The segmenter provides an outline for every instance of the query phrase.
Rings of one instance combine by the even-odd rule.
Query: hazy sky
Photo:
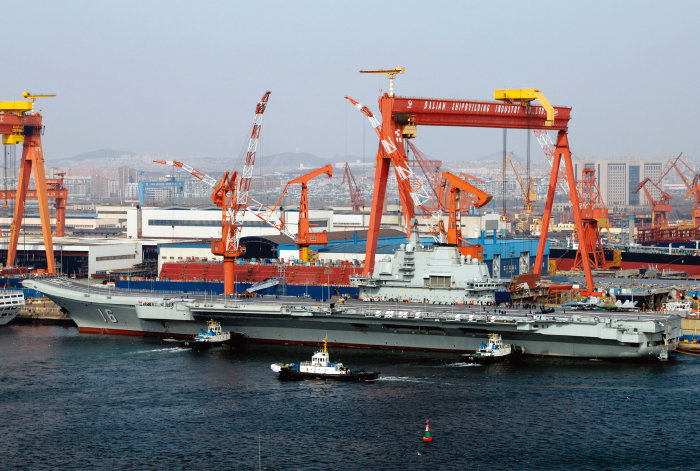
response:
[[[0,100],[20,99],[22,91],[59,94],[40,103],[46,129],[44,139],[46,162],[102,148],[183,158],[194,156],[239,157],[247,141],[255,104],[268,88],[272,93],[262,128],[262,155],[290,151],[311,152],[332,161],[333,155],[364,154],[371,159],[378,144],[364,117],[342,97],[349,94],[378,112],[377,97],[389,85],[385,77],[359,74],[358,68],[406,66],[406,73],[396,79],[396,95],[483,99],[491,99],[495,88],[540,88],[553,104],[573,106],[570,134],[571,149],[577,156],[667,158],[682,151],[690,157],[700,156],[699,88],[700,3],[691,1],[469,2],[285,1],[62,1],[3,2],[3,70],[0,76]],[[428,155],[446,160],[481,156],[501,149],[501,130],[420,127],[416,144]],[[511,132],[509,150],[524,152],[524,131]]]

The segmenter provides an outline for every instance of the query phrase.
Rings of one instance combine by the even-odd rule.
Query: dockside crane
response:
[[[346,161],[343,178],[341,185],[347,181],[349,187],[349,191],[352,205],[353,212],[360,212],[364,207],[365,203],[360,188],[351,172],[349,164]]]
[[[696,190],[700,177],[682,158],[683,153],[681,153],[674,159],[670,159],[665,170],[657,182],[660,187],[662,181],[672,168],[674,169],[686,187],[688,192],[685,197],[686,199],[693,195],[692,212],[693,225],[696,229],[700,228],[700,191]],[[679,168],[678,163],[681,163],[692,175],[690,178]]]
[[[483,246],[469,243],[462,237],[461,226],[461,203],[463,194],[471,194],[475,199],[474,206],[479,208],[487,204],[492,200],[492,196],[453,174],[449,172],[442,171],[441,194],[446,194],[448,214],[448,227],[446,231],[447,244],[455,244],[462,255],[469,258],[483,260]]]
[[[270,211],[274,211],[278,209],[283,198],[291,185],[297,184],[301,184],[301,197],[299,209],[298,235],[296,238],[296,243],[299,248],[299,258],[305,262],[309,261],[309,247],[312,245],[327,245],[327,232],[325,231],[319,233],[311,232],[310,228],[308,198],[308,182],[317,177],[324,174],[331,178],[333,174],[333,165],[328,165],[296,178],[288,182],[275,205]]]
[[[477,199],[476,197],[466,192],[461,192],[461,198],[460,207],[462,214],[471,214],[471,208],[476,207]],[[464,172],[460,172],[460,177],[467,182],[471,180],[472,181],[478,182],[483,184],[485,181],[479,178]]]
[[[267,90],[256,106],[255,116],[242,171],[240,177],[235,170],[231,175],[227,170],[217,183],[212,194],[212,201],[222,208],[222,238],[212,242],[211,247],[212,253],[223,257],[224,265],[224,294],[235,294],[234,265],[235,259],[245,251],[245,247],[241,246],[240,241],[243,219],[250,202],[249,190],[261,128],[263,114],[266,109],[269,97],[271,92]]]
[[[33,170],[40,215],[47,262],[47,273],[55,274],[55,262],[49,212],[47,185],[41,139],[43,131],[42,116],[33,109],[36,98],[54,97],[56,95],[35,95],[25,91],[22,96],[30,101],[0,102],[0,132],[4,145],[14,145],[23,143],[23,152],[20,166],[13,218],[10,231],[6,266],[13,266],[15,261],[20,229],[25,207],[31,174]]]
[[[633,193],[638,193],[640,189],[643,189],[646,198],[652,210],[652,227],[657,228],[668,226],[668,215],[672,210],[670,202],[672,196],[663,190],[648,177],[641,181]],[[661,195],[659,199],[654,199],[648,189],[647,184],[651,185],[659,191]]]
[[[289,181],[274,207],[270,207],[248,196],[248,208],[252,214],[294,240],[300,249],[300,260],[309,261],[309,245],[325,245],[327,241],[327,232],[318,233],[310,231],[310,223],[308,215],[308,181],[324,173],[332,178],[332,166],[329,165]],[[224,196],[228,188],[237,187],[229,180],[237,178],[235,174],[230,179],[226,174],[218,181],[205,173],[187,164],[177,161],[166,161],[156,160],[155,163],[181,168],[196,178],[213,188],[212,199],[217,206],[224,204],[230,206],[234,203],[227,202]],[[298,183],[302,184],[299,221],[297,234],[292,233],[281,215],[280,204],[290,185]]]
[[[552,168],[534,270],[535,275],[541,274],[556,186],[565,179],[574,212],[575,223],[579,237],[583,238],[583,228],[567,132],[572,108],[552,106],[537,89],[495,90],[494,97],[497,101],[482,101],[393,96],[393,76],[406,70],[401,67],[371,72],[388,74],[390,79],[390,90],[379,98],[382,121],[381,126],[368,109],[355,100],[347,98],[369,118],[379,138],[372,208],[368,231],[367,248],[363,276],[372,275],[381,220],[382,203],[385,199],[389,168],[393,163],[399,185],[399,194],[404,210],[404,216],[407,228],[413,231],[410,222],[418,208],[425,203],[413,194],[420,189],[429,198],[424,189],[411,186],[404,169],[406,157],[403,139],[416,137],[418,125],[502,128],[536,130],[554,130],[558,133],[548,158],[551,162]],[[594,284],[587,253],[584,253],[584,270],[588,292],[594,292]],[[560,168],[562,159],[567,176],[560,178]],[[532,105],[532,101],[539,101],[541,106]],[[585,243],[579,242],[585,252]]]

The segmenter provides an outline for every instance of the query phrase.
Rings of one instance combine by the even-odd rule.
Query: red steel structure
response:
[[[681,153],[674,159],[668,161],[666,169],[656,184],[661,185],[662,181],[672,168],[676,171],[688,191],[685,198],[689,198],[692,194],[693,198],[692,213],[693,224],[695,228],[700,228],[700,193],[697,188],[700,176],[681,158],[683,154]],[[688,178],[678,166],[679,161],[691,173],[692,177]]]
[[[42,116],[34,110],[34,98],[53,95],[35,95],[25,92],[22,97],[31,99],[31,101],[10,102],[0,102],[0,133],[3,137],[3,143],[7,145],[23,142],[23,150],[18,179],[18,186],[15,196],[15,205],[13,219],[10,232],[6,266],[12,266],[15,262],[19,233],[23,217],[31,174],[33,169],[36,189],[36,197],[38,202],[47,262],[47,273],[55,274],[55,262],[49,212],[47,184],[45,174],[44,159],[42,150],[41,135],[43,131]]]
[[[596,179],[594,169],[584,168],[582,171],[582,178],[578,183],[578,190],[580,197],[580,210],[584,232],[582,238],[586,246],[589,259],[589,263],[592,268],[599,269],[606,268],[607,264],[605,259],[604,250],[601,242],[600,231],[600,225],[607,226],[608,216],[608,211],[603,202],[601,195]],[[583,257],[580,244],[576,254],[573,269],[578,270],[583,269]]]
[[[428,160],[423,154],[410,140],[405,140],[409,148],[413,153],[416,161],[422,170],[432,191],[436,198],[441,208],[446,208],[445,192],[440,192],[442,177],[441,168],[442,162],[438,160]]]
[[[463,194],[472,194],[475,198],[474,206],[481,207],[487,204],[492,200],[492,196],[451,173],[443,171],[440,195],[444,195],[447,202],[448,214],[447,243],[457,245],[459,250],[462,255],[481,260],[483,260],[483,246],[470,244],[462,237],[461,228],[461,203]]]
[[[46,179],[47,191],[47,198],[55,200],[54,206],[56,210],[56,236],[61,237],[65,236],[65,228],[66,208],[68,195],[68,191],[64,186],[64,179],[65,173],[59,173],[56,175],[60,178]],[[0,190],[0,199],[16,199],[16,190],[8,190],[4,191]],[[27,190],[26,195],[26,199],[38,199],[38,194],[36,190]]]
[[[350,196],[352,204],[352,208],[353,212],[360,212],[365,204],[360,188],[351,172],[350,168],[349,163],[346,162],[345,167],[343,178],[341,185],[347,181],[348,183]]]
[[[461,195],[460,209],[463,214],[471,214],[471,207],[476,207],[477,198],[471,195],[466,192],[462,192]],[[460,172],[460,176],[463,180],[468,181],[472,180],[484,184],[484,180],[464,172]]]
[[[299,256],[302,261],[309,261],[309,249],[310,245],[327,245],[327,232],[325,231],[319,233],[311,232],[310,229],[308,197],[308,182],[317,177],[325,173],[330,179],[333,174],[333,165],[327,165],[299,177],[288,182],[280,196],[275,206],[270,210],[274,211],[278,208],[289,187],[294,184],[301,184],[301,197],[299,210],[298,235],[296,238],[296,244],[299,248]]]
[[[241,233],[244,215],[250,202],[248,194],[261,129],[262,119],[271,92],[267,91],[257,105],[244,165],[240,177],[236,171],[230,176],[227,170],[217,184],[211,197],[214,203],[222,208],[222,238],[211,243],[212,254],[223,256],[224,266],[224,294],[234,294],[235,289],[234,268],[235,259],[246,250],[240,243]]]
[[[373,124],[380,138],[377,159],[372,207],[369,225],[365,263],[363,275],[372,275],[381,221],[381,208],[386,195],[389,168],[393,163],[395,170],[405,167],[406,157],[404,145],[404,135],[415,136],[416,125],[500,128],[537,130],[554,130],[558,132],[552,160],[552,169],[534,270],[538,276],[541,272],[555,192],[562,158],[564,160],[570,199],[574,210],[575,223],[584,261],[589,259],[583,239],[584,233],[567,134],[571,111],[569,107],[552,107],[553,119],[548,119],[547,111],[544,106],[493,101],[483,101],[406,97],[398,97],[385,92],[378,100],[383,124]],[[409,224],[415,214],[415,206],[408,183],[399,182],[399,196],[404,209],[405,224],[409,231],[414,229]],[[588,290],[593,292],[594,286],[590,265],[584,262],[584,269]],[[365,115],[369,110],[359,105]]]
[[[648,177],[641,181],[633,193],[638,193],[640,189],[643,189],[646,198],[649,203],[652,210],[652,227],[658,228],[668,226],[668,219],[667,215],[673,210],[670,203],[672,196],[663,190]],[[650,184],[658,190],[661,196],[658,200],[652,197],[646,185]]]

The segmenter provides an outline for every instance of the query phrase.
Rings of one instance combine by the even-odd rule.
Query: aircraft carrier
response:
[[[167,295],[91,286],[63,278],[37,278],[24,280],[25,287],[40,291],[64,309],[79,327],[80,332],[185,338],[193,337],[210,318],[220,322],[224,330],[241,333],[249,342],[317,345],[327,335],[329,345],[341,347],[370,348],[464,353],[475,351],[491,332],[500,334],[505,342],[522,346],[528,355],[617,359],[632,359],[664,357],[670,345],[675,344],[682,335],[680,314],[674,313],[634,313],[591,311],[566,312],[561,308],[555,312],[544,313],[523,309],[502,309],[496,306],[443,305],[402,302],[369,302],[355,301],[324,303],[302,298],[269,297],[245,300],[230,296],[199,296]]]

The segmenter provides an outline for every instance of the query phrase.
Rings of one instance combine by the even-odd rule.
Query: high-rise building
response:
[[[607,206],[647,205],[646,198],[640,198],[640,193],[634,193],[641,181],[648,178],[655,183],[661,175],[663,166],[661,162],[635,160],[597,160],[574,161],[574,169],[577,179],[581,179],[583,167],[595,169],[597,182],[604,202]],[[657,199],[660,195],[658,190],[649,184],[647,188],[653,198]]]

